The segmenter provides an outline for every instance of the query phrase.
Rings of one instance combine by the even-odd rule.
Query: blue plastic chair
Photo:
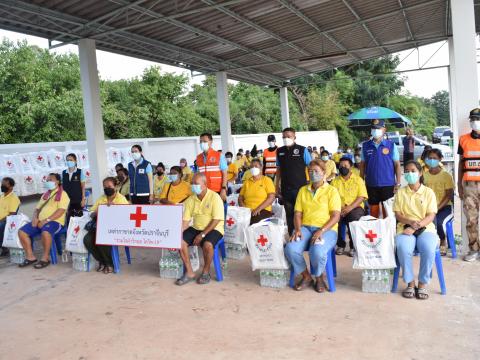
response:
[[[435,264],[437,271],[438,276],[442,295],[446,295],[446,285],[443,270],[442,258],[440,253],[440,249],[438,248],[437,247],[435,254]],[[399,262],[397,256],[396,257],[397,267],[395,268],[394,273],[393,279],[392,288],[391,292],[394,293],[397,291],[398,285],[399,276],[400,268]],[[432,277],[432,273],[431,272],[430,277]]]
[[[336,292],[335,278],[337,275],[336,262],[335,247],[329,251],[327,258],[326,269],[327,280],[330,292]],[[293,288],[294,287],[295,277],[293,267],[291,268],[289,285]],[[312,264],[310,263],[311,272],[314,272]]]
[[[220,257],[221,256],[223,262],[226,258],[226,253],[224,240],[222,237],[217,243],[214,248],[214,253],[213,260],[216,278],[217,281],[219,282],[223,281],[222,264]],[[183,268],[184,274],[186,270],[185,266],[184,265]]]
[[[453,259],[457,258],[457,253],[456,249],[454,232],[453,227],[453,215],[451,218],[447,220],[444,224],[444,232],[445,232],[448,244],[452,252],[452,257]]]

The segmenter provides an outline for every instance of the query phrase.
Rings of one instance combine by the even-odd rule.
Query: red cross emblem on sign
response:
[[[135,222],[135,227],[141,227],[141,223],[143,220],[147,220],[148,216],[147,214],[143,214],[142,212],[142,208],[140,207],[136,207],[136,212],[131,214],[130,215],[130,220],[134,220]]]
[[[372,243],[375,241],[373,240],[377,238],[377,234],[375,234],[372,230],[368,230],[370,231],[364,236]]]
[[[229,227],[231,227],[234,223],[235,225],[235,220],[234,222],[233,218],[230,217],[226,222]]]
[[[260,244],[262,245],[260,246],[265,246],[265,245],[268,241],[268,239],[267,238],[263,236],[263,233],[258,240],[257,238],[257,242]]]

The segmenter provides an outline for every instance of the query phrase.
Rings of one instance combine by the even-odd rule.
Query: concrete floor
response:
[[[351,269],[351,258],[338,256],[337,293],[318,294],[310,289],[300,293],[287,288],[278,290],[259,287],[258,273],[252,272],[248,260],[229,261],[229,273],[222,284],[214,281],[204,287],[193,283],[179,288],[170,280],[158,278],[159,250],[132,249],[133,265],[125,265],[125,257],[121,253],[122,267],[119,275],[75,272],[69,263],[64,263],[41,270],[20,269],[4,260],[0,261],[0,359],[266,359],[332,359],[480,359],[480,261],[470,264],[459,260],[443,259],[448,295],[441,296],[435,270],[429,301],[404,300],[400,294],[366,294],[361,292],[361,272]]]

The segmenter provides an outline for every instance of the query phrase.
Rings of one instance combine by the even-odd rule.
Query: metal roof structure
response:
[[[281,86],[292,79],[446,39],[451,36],[449,0],[168,0],[0,0],[0,28],[47,38],[53,47],[87,38],[95,39],[98,49],[184,68],[204,73],[226,71],[229,78],[262,85]]]

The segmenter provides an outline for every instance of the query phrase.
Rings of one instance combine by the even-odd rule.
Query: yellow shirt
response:
[[[112,202],[112,204],[119,205],[125,205],[129,204],[128,200],[125,197],[125,196],[117,192],[115,197]],[[92,207],[90,211],[95,212],[98,210],[98,206],[100,205],[104,205],[108,204],[108,200],[106,195],[101,195],[103,196],[100,196]]]
[[[122,185],[118,185],[117,187],[117,191],[124,196],[126,196],[130,194],[130,179],[127,179],[125,183]]]
[[[430,188],[434,191],[436,197],[437,205],[442,201],[445,196],[447,190],[454,189],[454,183],[453,178],[450,173],[442,169],[438,174],[434,175],[429,172],[424,173],[424,185]],[[450,201],[446,204],[451,206],[452,202]]]
[[[235,162],[234,163],[237,167],[239,169],[243,167],[245,162],[243,158],[242,158],[238,160],[233,161]]]
[[[233,183],[236,179],[238,172],[238,168],[236,164],[235,163],[231,163],[228,165],[227,174],[227,182],[231,182]]]
[[[256,180],[251,176],[243,185],[241,189],[240,194],[244,199],[245,206],[253,210],[263,203],[267,198],[269,194],[275,193],[275,187],[272,180],[266,176],[261,176],[259,180]],[[270,205],[264,209],[271,212],[272,208]]]
[[[48,201],[48,202],[42,209],[38,217],[40,221],[42,221],[50,217],[59,209],[65,210],[64,215],[57,219],[53,220],[63,226],[65,222],[66,211],[68,208],[70,200],[66,192],[64,190],[61,196],[60,201],[55,201],[55,197],[58,190],[59,189],[55,189],[50,195],[50,200],[43,200],[43,195],[36,207],[38,209],[43,206],[44,203]]]
[[[20,201],[17,195],[12,191],[11,193],[6,196],[5,195],[5,194],[0,195],[0,220],[3,220],[12,213],[16,213],[20,204]]]
[[[335,162],[331,160],[329,160],[325,162],[326,169],[325,176],[326,181],[327,180],[330,180],[334,178],[337,173],[337,170]]]
[[[358,175],[356,176],[360,176],[360,169],[355,167],[351,168],[352,173]]]
[[[337,152],[332,155],[332,160],[337,164],[339,163],[341,158],[342,158],[343,154],[344,153],[342,153]]]
[[[341,212],[341,200],[338,191],[332,186],[327,183],[325,183],[313,193],[313,190],[311,184],[303,186],[298,193],[295,205],[295,212],[302,212],[302,225],[321,227],[327,223],[331,216],[331,212],[336,211]],[[335,224],[331,229],[336,231],[338,228],[338,224]]]
[[[336,177],[332,182],[331,185],[337,189],[339,193],[341,200],[341,204],[347,206],[351,204],[359,197],[368,198],[366,187],[364,180],[354,173],[352,173],[350,177],[346,180],[341,176]],[[364,206],[363,202],[359,205],[363,208]]]
[[[190,184],[193,177],[193,173],[190,167],[188,166],[184,166],[186,167],[182,168],[182,179],[186,182]]]
[[[184,203],[183,218],[184,221],[189,221],[193,219],[193,228],[202,231],[206,228],[212,219],[220,220],[215,229],[224,235],[224,205],[222,200],[217,193],[207,188],[207,192],[204,198],[201,201],[196,194],[191,195]]]
[[[159,201],[163,188],[167,182],[167,176],[165,175],[160,179],[158,175],[155,175],[154,180],[154,184],[153,188],[154,194],[154,198]]]
[[[434,191],[426,186],[421,185],[417,192],[412,191],[408,185],[399,189],[395,196],[393,210],[402,214],[410,219],[417,221],[420,221],[425,218],[427,214],[433,213],[437,214],[437,204]],[[436,232],[435,226],[432,221],[426,228],[427,231]],[[397,233],[402,233],[404,229],[404,224],[397,222]]]
[[[250,173],[250,169],[246,170],[248,171],[245,171],[242,177],[242,182],[244,182],[251,178],[252,176],[251,171]]]
[[[166,199],[172,203],[177,204],[186,200],[192,193],[190,184],[183,180],[177,185],[172,185],[172,183],[169,183],[164,186],[161,194],[159,199]]]

